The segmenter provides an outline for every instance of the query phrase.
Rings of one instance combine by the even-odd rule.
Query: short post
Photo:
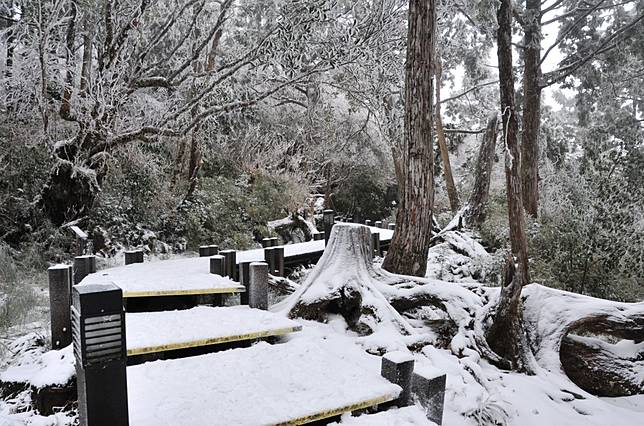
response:
[[[264,249],[264,261],[268,266],[268,273],[274,275],[275,269],[276,269],[276,265],[275,248],[271,247],[268,247]]]
[[[388,224],[388,229],[391,230],[395,230],[396,225],[394,224],[396,223],[392,223]]]
[[[349,217],[348,219],[347,217],[347,221],[348,223],[352,223],[354,222],[354,218],[353,217]]]
[[[325,237],[325,245],[327,244],[331,234],[331,230],[333,226],[334,222],[335,212],[332,210],[328,209],[323,211],[323,221]]]
[[[73,262],[73,280],[74,284],[78,284],[88,275],[92,273],[96,272],[96,256],[92,255],[76,256]]]
[[[74,225],[69,227],[70,229],[75,235],[77,239],[77,256],[81,256],[85,254],[87,249],[88,243],[88,235],[77,226]]]
[[[218,252],[225,257],[225,275],[229,277],[234,281],[236,280],[236,250],[223,250]]]
[[[215,255],[210,257],[210,273],[222,276],[226,276],[225,269],[225,257],[221,255]]]
[[[72,343],[70,308],[71,304],[71,294],[73,270],[71,265],[66,265],[60,264],[48,268],[50,308],[51,338],[52,349],[61,349]]]
[[[270,247],[274,247],[278,246],[279,242],[278,238],[276,237],[271,237],[270,240]]]
[[[208,245],[204,245],[199,247],[199,257],[208,257],[210,252],[210,248]]]
[[[240,304],[245,305],[249,305],[249,296],[250,288],[249,290],[250,282],[250,264],[253,262],[245,261],[239,263],[239,282],[244,286],[246,291],[240,294]]]
[[[365,225],[368,226],[372,226],[372,221],[370,220],[365,220]]]
[[[115,284],[89,284],[73,287],[72,304],[73,341],[76,364],[79,421],[81,426],[125,426],[129,425],[127,391],[125,317],[123,309],[122,292]]]
[[[375,227],[380,228],[384,227],[382,225],[382,221],[376,221],[375,223]]]
[[[217,255],[219,252],[219,246],[217,245],[209,245],[209,254],[210,256]]]
[[[261,242],[262,248],[270,247],[271,245],[271,239],[269,238],[263,238]]]
[[[249,307],[266,310],[268,309],[268,265],[264,262],[252,262],[249,266]]]
[[[323,240],[324,238],[325,233],[323,232],[315,232],[317,233],[313,233],[313,239],[314,241]]]
[[[135,250],[133,251],[127,251],[123,254],[125,254],[125,265],[127,265],[135,263],[143,263],[144,261],[144,252],[141,250]]]
[[[382,376],[391,382],[400,386],[402,390],[396,402],[399,407],[411,405],[412,376],[414,365],[414,359],[410,354],[400,351],[386,353],[382,358],[381,371]]]
[[[372,233],[371,234],[371,239],[372,257],[380,256],[381,255],[380,246],[380,234],[375,232],[374,232]]]
[[[414,372],[412,378],[412,392],[414,397],[425,410],[426,416],[428,419],[440,426],[442,422],[444,407],[444,402],[446,383],[446,375],[433,373],[430,371],[426,372]]]
[[[272,275],[276,276],[283,277],[285,272],[284,257],[284,246],[278,247],[273,247],[273,256],[275,264],[274,269]]]

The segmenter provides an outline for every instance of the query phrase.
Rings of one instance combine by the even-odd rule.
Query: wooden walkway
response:
[[[323,340],[296,339],[283,344],[271,345],[262,343],[246,348],[181,359],[151,362],[127,368],[130,424],[141,426],[173,425],[184,424],[193,426],[228,425],[296,425],[336,416],[346,412],[362,409],[394,400],[399,396],[401,388],[380,376],[380,358],[365,353],[358,347],[339,347]]]
[[[126,314],[127,355],[131,356],[204,346],[264,338],[283,335],[302,330],[297,322],[270,312],[243,306],[218,307],[199,306],[191,309],[175,311],[131,313]]]

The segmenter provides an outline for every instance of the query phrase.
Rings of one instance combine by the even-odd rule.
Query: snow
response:
[[[228,292],[243,291],[243,287],[229,278],[209,273],[209,258],[205,257],[198,258],[187,258],[145,263],[139,263],[107,269],[91,274],[84,278],[80,284],[113,282],[123,290],[125,297],[134,296],[138,293],[159,292],[171,293],[176,292]]]
[[[329,424],[333,425],[370,426],[402,426],[406,425],[427,426],[437,425],[435,423],[428,420],[425,416],[423,409],[417,406],[408,406],[410,407],[397,408],[374,414],[355,416],[348,414],[343,415],[340,422]]]
[[[59,350],[53,350],[34,356],[27,356],[15,363],[7,369],[0,373],[0,382],[28,383],[37,388],[55,385],[64,385],[68,383],[75,374],[75,361],[72,346],[71,345]]]
[[[379,398],[391,400],[399,394],[400,388],[380,376],[380,359],[365,353],[345,338],[329,336],[326,340],[317,338],[295,339],[283,344],[271,345],[263,342],[250,347],[183,359],[151,362],[128,368],[128,391],[130,423],[139,426],[184,424],[194,426],[211,425],[216,418],[219,425],[238,425],[275,424]]]
[[[132,350],[182,344],[187,345],[192,342],[221,339],[228,337],[242,337],[246,335],[256,335],[262,333],[263,336],[282,334],[287,331],[295,331],[302,328],[297,322],[269,312],[244,306],[220,307],[199,306],[188,310],[158,312],[130,313],[126,314],[126,334],[128,351]]]

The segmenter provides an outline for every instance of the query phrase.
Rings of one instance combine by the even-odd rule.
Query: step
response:
[[[209,273],[209,258],[184,258],[144,263],[138,263],[102,270],[89,275],[82,280],[80,284],[113,282],[122,289],[124,298],[163,296],[175,296],[200,295],[245,292],[245,287],[228,278]]]
[[[370,355],[351,343],[337,344],[320,338],[314,339],[295,338],[287,343],[272,345],[262,342],[248,348],[236,349],[188,358],[151,362],[127,368],[130,424],[139,426],[174,425],[184,424],[193,426],[232,425],[299,424],[336,416],[346,412],[363,409],[396,399],[401,391],[400,387],[389,382],[380,375],[380,358]]]
[[[280,315],[246,306],[216,307],[199,306],[188,310],[177,311],[126,313],[127,356],[133,356],[189,348],[284,335],[301,330],[301,326],[296,322]]]

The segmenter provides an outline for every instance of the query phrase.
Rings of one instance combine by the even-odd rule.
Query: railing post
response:
[[[410,354],[400,351],[386,353],[382,358],[381,371],[382,376],[391,382],[400,386],[402,390],[396,402],[400,407],[412,404],[411,398],[412,384],[412,375],[414,367],[414,359]]]
[[[331,230],[334,224],[335,211],[328,209],[323,211],[323,219],[325,238],[325,247],[327,245],[331,234]]]
[[[209,261],[210,263],[210,273],[215,274],[222,276],[226,276],[225,267],[225,257],[221,255],[215,255],[210,257]]]
[[[66,265],[60,264],[48,268],[50,308],[51,338],[52,349],[61,349],[72,343],[70,308],[71,304],[71,294],[73,270],[71,265]]]
[[[72,314],[74,350],[76,361],[79,421],[81,426],[125,426],[129,425],[127,391],[125,318],[122,299],[122,290],[113,284],[88,284],[73,287],[72,306]]]
[[[144,254],[142,250],[134,250],[132,251],[127,251],[124,253],[125,257],[125,265],[127,265],[135,263],[143,263],[144,261]]]
[[[245,305],[249,305],[250,281],[250,264],[253,262],[245,261],[239,263],[239,282],[244,286],[246,291],[240,294],[240,304]]]
[[[268,266],[268,273],[272,275],[274,275],[276,267],[277,262],[276,261],[276,255],[275,248],[271,247],[268,247],[264,249],[264,261]]]
[[[426,417],[433,422],[440,426],[442,423],[446,382],[446,374],[437,374],[430,372],[414,372],[412,379],[412,392],[415,398],[421,405],[425,409]]]
[[[76,256],[73,262],[73,280],[74,284],[78,284],[88,275],[92,273],[96,272],[96,256],[92,255]]]
[[[274,269],[272,275],[282,277],[284,276],[285,270],[284,247],[280,246],[281,247],[273,247],[273,256],[275,264]]]
[[[371,239],[372,257],[380,256],[381,255],[380,248],[380,234],[376,232],[372,232],[374,233],[371,233]]]
[[[268,309],[268,265],[263,262],[252,262],[249,266],[249,307],[266,310]]]
[[[229,277],[234,281],[236,281],[236,250],[223,250],[218,252],[225,257],[225,275]]]

